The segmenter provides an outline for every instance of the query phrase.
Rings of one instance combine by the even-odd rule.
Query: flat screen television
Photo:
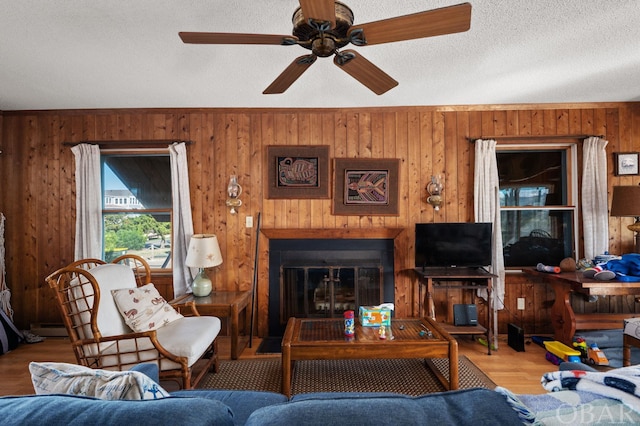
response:
[[[492,250],[492,223],[417,223],[415,229],[415,268],[438,267],[462,267],[469,268],[490,266]]]

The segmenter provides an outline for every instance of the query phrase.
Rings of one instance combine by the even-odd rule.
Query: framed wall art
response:
[[[315,146],[267,146],[267,198],[275,199],[302,198],[306,199],[319,198],[329,198],[329,146],[319,145]]]
[[[615,161],[615,173],[617,176],[626,175],[639,175],[639,152],[620,152],[618,153],[614,153]]]
[[[337,158],[334,162],[334,180],[333,213],[337,215],[398,215],[398,195],[399,159],[359,159]]]

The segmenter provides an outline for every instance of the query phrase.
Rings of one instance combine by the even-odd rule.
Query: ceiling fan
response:
[[[333,55],[335,64],[378,95],[382,94],[398,85],[398,82],[354,50],[339,50],[350,43],[356,46],[365,46],[448,34],[467,31],[470,27],[471,5],[467,3],[357,25],[353,24],[354,17],[350,8],[341,2],[330,0],[299,0],[300,6],[293,14],[293,28],[292,35],[281,35],[236,33],[182,32],[178,33],[184,43],[197,44],[227,44],[298,45],[310,50],[311,54],[304,55],[297,58],[264,90],[262,94],[279,94],[285,91],[316,61],[317,57],[328,57]]]

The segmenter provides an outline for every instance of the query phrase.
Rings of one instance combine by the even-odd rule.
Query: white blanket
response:
[[[636,412],[640,413],[640,366],[631,366],[616,369],[605,372],[591,372],[575,370],[569,371],[555,371],[544,374],[541,379],[542,386],[549,391],[572,390],[587,391],[602,396],[618,400]]]

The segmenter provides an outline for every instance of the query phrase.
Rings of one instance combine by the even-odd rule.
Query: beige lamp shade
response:
[[[222,264],[223,260],[217,238],[214,234],[194,234],[191,238],[187,254],[185,261],[185,265],[190,267],[205,268],[210,268]]]

